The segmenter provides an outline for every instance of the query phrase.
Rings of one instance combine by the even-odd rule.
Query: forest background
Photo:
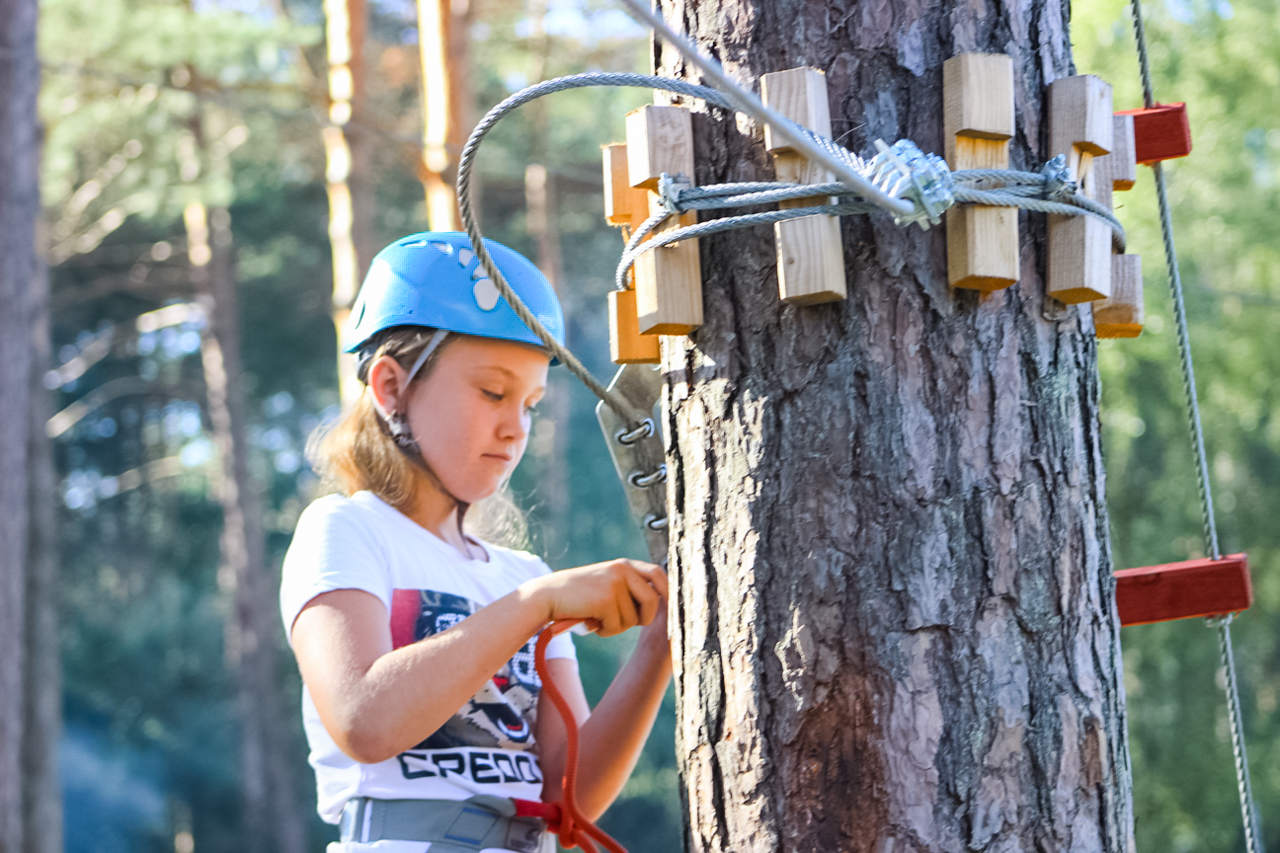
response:
[[[224,633],[232,601],[219,577],[220,471],[200,357],[208,322],[185,307],[195,298],[188,212],[194,200],[212,212],[214,239],[233,259],[244,370],[228,377],[246,395],[252,481],[260,495],[268,565],[276,573],[298,514],[320,487],[302,454],[308,434],[338,409],[323,128],[327,123],[324,11],[319,0],[42,0],[41,6],[42,116],[47,135],[42,178],[48,233],[55,363],[48,365],[58,490],[59,606],[64,725],[59,754],[67,850],[228,853],[248,848],[242,833],[236,675]],[[1280,317],[1280,115],[1280,14],[1270,0],[1164,0],[1146,4],[1157,96],[1188,101],[1196,150],[1168,166],[1224,552],[1250,551],[1258,603],[1235,624],[1253,779],[1268,846],[1280,850],[1280,366],[1272,329]],[[643,91],[583,90],[555,97],[504,122],[483,148],[479,168],[484,231],[552,268],[568,314],[569,343],[600,376],[609,375],[605,300],[622,242],[603,222],[598,145],[622,138],[624,113],[648,99]],[[1132,249],[1145,258],[1148,322],[1139,340],[1099,342],[1109,506],[1117,568],[1184,559],[1201,554],[1200,520],[1151,175],[1142,169],[1137,188],[1118,199]],[[1195,621],[1124,629],[1123,640],[1139,851],[1243,851],[1215,636]],[[556,568],[645,552],[595,424],[590,395],[559,370],[514,485],[533,521],[534,546]],[[467,12],[472,116],[537,79],[585,70],[648,70],[647,35],[606,0],[453,0]],[[420,178],[422,119],[416,9],[412,0],[376,0],[369,5],[365,131],[372,139],[376,244],[427,227]],[[679,850],[681,815],[668,706],[628,787],[602,824],[635,851]],[[1071,27],[1077,67],[1113,83],[1117,110],[1142,104],[1129,19],[1124,0],[1082,0],[1073,5]],[[308,820],[309,850],[335,835],[314,817],[314,788],[297,714],[299,679],[278,629],[273,635],[293,775],[285,788]],[[627,641],[579,640],[587,693],[598,698],[627,649]]]

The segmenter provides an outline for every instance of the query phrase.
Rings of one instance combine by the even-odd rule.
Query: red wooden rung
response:
[[[1253,597],[1247,554],[1235,554],[1217,560],[1203,559],[1115,571],[1117,607],[1122,626],[1137,625],[1199,617],[1218,616],[1245,610],[1251,606]]]
[[[1158,104],[1150,108],[1119,111],[1116,115],[1132,115],[1134,119],[1135,153],[1136,162],[1147,165],[1160,161],[1188,156],[1193,148],[1185,103]]]

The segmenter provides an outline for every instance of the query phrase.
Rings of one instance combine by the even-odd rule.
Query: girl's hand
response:
[[[583,567],[558,571],[529,582],[524,585],[530,595],[546,608],[547,622],[565,620],[584,621],[602,637],[614,636],[638,625],[649,625],[664,605],[668,589],[665,572],[657,565],[624,559],[619,559]]]

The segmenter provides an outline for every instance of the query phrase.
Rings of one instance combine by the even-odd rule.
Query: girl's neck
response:
[[[419,490],[415,504],[406,514],[411,519],[440,539],[451,545],[461,553],[469,558],[477,558],[476,548],[462,532],[458,519],[458,508],[455,500],[430,483],[424,483]]]

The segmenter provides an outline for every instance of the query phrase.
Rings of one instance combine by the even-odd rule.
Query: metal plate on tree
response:
[[[609,452],[623,486],[630,508],[641,526],[652,562],[666,564],[668,548],[665,455],[654,409],[661,393],[663,382],[658,365],[628,364],[620,368],[608,388],[622,397],[634,408],[629,418],[625,418],[604,402],[597,404],[596,411]]]

